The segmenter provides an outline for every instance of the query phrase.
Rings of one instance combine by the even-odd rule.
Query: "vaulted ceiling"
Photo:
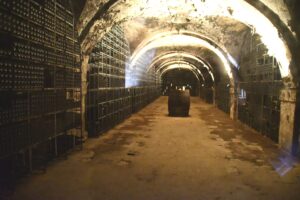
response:
[[[175,36],[186,35],[192,36],[207,42],[219,50],[232,68],[239,62],[241,51],[244,41],[244,37],[248,34],[256,33],[260,35],[263,42],[267,47],[270,55],[275,56],[281,65],[281,71],[282,77],[287,77],[291,79],[293,73],[297,73],[296,67],[290,65],[292,58],[297,57],[297,42],[295,29],[291,25],[291,21],[294,15],[290,15],[289,8],[291,1],[275,0],[174,0],[87,0],[80,16],[78,23],[78,29],[83,53],[89,54],[96,42],[116,24],[122,24],[125,28],[125,34],[130,46],[131,53],[133,58],[141,52],[147,54],[144,48],[150,43],[161,40],[168,32]],[[156,45],[155,57],[168,51],[179,51],[192,52],[193,56],[197,52],[206,62],[219,64],[221,59],[219,53],[211,54],[211,50],[207,46],[199,44],[190,44],[174,45]],[[223,67],[226,66],[223,59]]]

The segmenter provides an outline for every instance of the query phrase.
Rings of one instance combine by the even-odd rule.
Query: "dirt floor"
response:
[[[73,153],[67,159],[55,163],[48,167],[46,173],[41,175],[34,175],[21,181],[12,199],[23,200],[31,199],[52,200],[98,200],[102,199],[109,200],[127,199],[132,200],[224,200],[228,199],[245,200],[300,200],[300,166],[298,161],[279,151],[273,142],[243,125],[230,119],[226,114],[196,98],[192,99],[190,117],[182,118],[175,118],[167,116],[167,97],[161,97],[138,113],[97,139],[89,139],[84,146],[84,150]]]

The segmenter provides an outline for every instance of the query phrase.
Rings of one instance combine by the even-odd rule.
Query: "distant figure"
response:
[[[180,90],[172,89],[174,90],[170,90],[169,95],[168,102],[168,106],[169,116],[180,116],[184,117],[189,116],[190,102],[190,91],[188,90]]]

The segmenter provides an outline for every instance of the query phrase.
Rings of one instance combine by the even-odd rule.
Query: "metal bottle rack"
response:
[[[246,93],[246,97],[242,100],[238,107],[239,119],[253,128],[277,142],[278,142],[279,132],[280,108],[279,94],[283,85],[279,69],[279,65],[275,58],[267,54],[267,49],[261,41],[258,35],[255,34],[250,38],[249,49],[246,56],[248,56],[245,62],[245,66],[241,67],[240,73],[243,78],[238,87]]]
[[[159,94],[160,89],[155,86],[145,85],[141,87],[137,87],[125,88],[125,73],[127,61],[129,57],[129,47],[125,39],[124,32],[121,26],[114,26],[103,38],[96,46],[91,54],[89,66],[90,70],[88,73],[88,78],[87,113],[86,119],[87,121],[87,130],[90,136],[96,136],[116,125],[131,115],[131,113],[137,111],[155,99]]]
[[[80,129],[81,124],[80,119],[81,110],[80,106],[81,86],[80,51],[77,44],[74,26],[74,18],[71,10],[57,0],[38,1],[36,0],[0,0],[0,87],[0,158],[6,158],[21,153],[25,154],[29,156],[28,163],[30,170],[32,170],[32,150],[38,146],[49,142],[55,156],[59,155],[61,138],[69,134],[71,130]],[[75,141],[75,136],[73,135],[71,140]]]

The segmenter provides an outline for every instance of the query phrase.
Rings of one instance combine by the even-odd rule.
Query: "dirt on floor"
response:
[[[298,160],[279,150],[272,141],[240,123],[230,120],[228,115],[219,110],[212,105],[207,104],[196,98],[192,98],[190,117],[169,117],[167,111],[167,97],[162,97],[119,125],[98,138],[88,140],[85,144],[83,150],[70,154],[67,160],[60,161],[48,166],[47,173],[40,175],[35,175],[22,180],[19,184],[12,199],[19,200],[39,199],[48,200],[97,200],[101,199],[110,200],[126,199],[133,200],[177,200],[227,200],[231,199],[242,200],[295,200],[300,199],[300,166]]]

